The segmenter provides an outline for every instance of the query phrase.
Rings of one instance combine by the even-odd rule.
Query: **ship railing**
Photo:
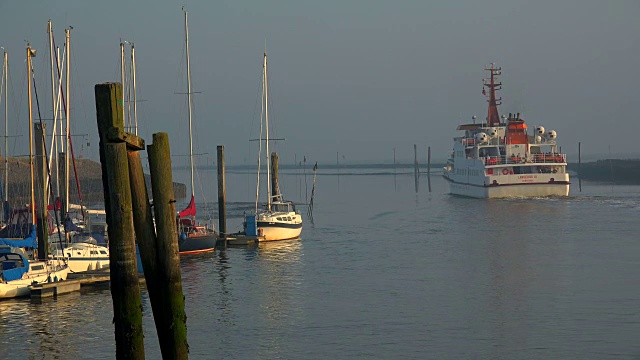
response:
[[[472,147],[476,145],[476,142],[474,138],[460,137],[459,137],[454,140],[461,142],[465,147]]]
[[[552,153],[545,153],[541,154],[531,154],[530,157],[531,162],[536,163],[566,163],[566,154]]]
[[[524,157],[517,154],[508,156],[488,156],[482,158],[484,164],[488,166],[495,165],[512,164],[535,163],[566,163],[566,154],[549,153],[547,154],[531,154],[527,157]]]

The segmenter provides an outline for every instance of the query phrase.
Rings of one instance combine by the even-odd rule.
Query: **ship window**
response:
[[[34,265],[33,267],[32,265],[32,270],[44,270],[44,265]]]
[[[107,252],[104,250],[100,250],[100,254],[105,254],[106,256]]]
[[[99,253],[97,251],[93,250],[89,253],[92,255],[96,255]]]
[[[81,252],[79,251],[78,250],[77,255],[81,255]]]
[[[275,218],[279,221],[282,221],[282,218],[280,217]]]

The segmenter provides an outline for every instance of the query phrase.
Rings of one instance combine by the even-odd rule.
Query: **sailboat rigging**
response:
[[[3,243],[0,247],[0,298],[10,298],[28,295],[30,285],[66,279],[69,269],[68,265],[62,260],[48,258],[46,251],[39,251],[39,260],[30,261],[22,249],[11,248],[15,244]],[[29,129],[29,160],[31,187],[31,235],[34,235],[36,227],[35,200],[34,192],[35,184],[33,161],[33,129],[32,92],[32,65],[31,58],[35,55],[35,51],[27,43],[28,97]],[[38,250],[46,249],[47,244],[44,243],[44,239],[38,238]]]

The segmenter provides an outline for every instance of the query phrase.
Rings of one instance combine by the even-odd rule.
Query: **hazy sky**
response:
[[[266,44],[269,60],[271,107],[270,117],[276,137],[287,138],[276,146],[283,163],[306,155],[308,160],[335,163],[336,152],[347,161],[391,161],[395,147],[398,159],[412,159],[414,142],[418,144],[422,160],[430,144],[434,159],[444,159],[451,148],[456,126],[474,116],[486,117],[486,101],[481,92],[485,66],[494,62],[503,68],[502,113],[520,112],[530,126],[540,125],[556,130],[564,152],[575,154],[580,140],[586,156],[611,153],[638,157],[640,82],[640,1],[525,1],[521,0],[463,1],[334,1],[101,1],[0,1],[0,44],[9,52],[12,100],[11,117],[10,134],[26,134],[25,39],[39,51],[34,63],[43,117],[51,118],[46,20],[52,19],[57,44],[63,46],[65,28],[72,25],[72,119],[75,134],[89,133],[90,149],[84,148],[85,155],[97,159],[98,148],[93,87],[97,83],[119,81],[119,39],[136,43],[138,98],[146,100],[139,106],[140,134],[150,144],[152,132],[168,131],[174,156],[188,154],[188,134],[185,96],[174,94],[186,90],[183,4],[189,12],[189,21],[193,91],[203,92],[194,96],[195,151],[215,157],[216,145],[224,144],[228,163],[255,162],[256,147],[247,140],[257,137],[262,56]],[[13,151],[23,155],[27,147],[16,146]],[[175,157],[174,164],[186,163],[186,157]],[[79,137],[75,149],[83,150]]]

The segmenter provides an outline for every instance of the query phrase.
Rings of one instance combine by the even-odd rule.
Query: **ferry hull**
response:
[[[570,185],[568,181],[564,182],[546,183],[514,183],[498,185],[478,185],[467,183],[453,181],[445,176],[445,179],[448,180],[451,194],[476,198],[498,198],[521,197],[548,197],[552,196],[565,197],[569,195]]]

